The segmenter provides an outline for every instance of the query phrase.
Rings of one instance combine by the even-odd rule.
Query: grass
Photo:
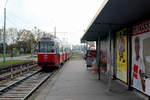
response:
[[[16,64],[23,63],[31,61],[32,60],[9,60],[5,62],[1,61],[3,62],[0,62],[0,66],[5,66],[12,65]]]

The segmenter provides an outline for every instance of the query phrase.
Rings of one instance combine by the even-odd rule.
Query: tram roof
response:
[[[136,21],[144,18],[149,17],[150,9],[150,0],[109,0],[105,0],[103,4],[101,6],[97,13],[90,24],[85,33],[81,39],[81,42],[88,41],[96,41],[98,38],[98,36],[104,36],[104,37],[108,35],[110,29],[110,27],[112,32],[124,27],[130,25]]]

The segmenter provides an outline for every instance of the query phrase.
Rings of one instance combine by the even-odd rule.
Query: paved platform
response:
[[[45,100],[144,100],[133,92],[129,91],[128,90],[121,87],[120,86],[122,85],[118,85],[113,83],[111,87],[112,89],[112,91],[108,92],[107,83],[107,81],[103,80],[98,80],[97,75],[96,73],[93,73],[87,70],[86,68],[85,61],[82,59],[73,59],[68,62],[64,68],[63,72],[60,75],[58,79],[53,86],[47,95],[45,95]]]

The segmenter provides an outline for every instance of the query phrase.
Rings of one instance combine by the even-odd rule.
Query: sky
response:
[[[104,0],[8,0],[6,8],[7,8],[7,28],[11,28],[10,27],[22,29],[24,28],[27,29],[33,29],[35,26],[40,29],[47,32],[54,32],[54,27],[56,27],[56,32],[58,32],[57,35],[60,39],[65,38],[72,44],[79,44],[80,40],[88,26],[91,22],[96,13]],[[6,0],[0,0],[0,28],[3,27],[3,10]]]

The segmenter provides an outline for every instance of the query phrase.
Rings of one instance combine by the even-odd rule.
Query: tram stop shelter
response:
[[[113,38],[114,42],[116,37],[115,32],[125,27],[132,27],[135,23],[144,19],[146,19],[150,18],[150,14],[149,16],[150,10],[150,0],[104,0],[103,4],[101,6],[93,19],[87,29],[81,40],[82,43],[89,41],[96,41],[97,47],[97,63],[99,67],[100,61],[99,62],[100,56],[100,50],[101,46],[99,46],[102,40],[106,38],[108,39],[109,48],[108,57],[109,58],[112,56],[111,53],[112,52],[111,47],[112,43],[111,42]],[[132,52],[132,45],[131,47],[132,37],[132,30],[127,30],[131,32],[129,34],[125,34],[129,37],[127,38],[128,42],[128,64],[127,66],[132,66],[131,63],[131,62],[132,56],[131,58],[132,53],[130,51],[129,53],[130,49]],[[129,90],[131,87],[131,67],[129,67],[127,70],[127,81],[126,83]],[[116,73],[115,60],[114,58],[113,61],[108,60],[108,66],[113,66],[114,73],[113,74],[115,77]],[[99,77],[100,75],[100,67],[99,69]],[[116,56],[114,55],[113,55],[115,59]],[[113,63],[113,64],[111,63],[112,61]],[[110,75],[112,74],[107,74]],[[115,52],[114,50],[113,52]],[[115,49],[115,46],[114,47]]]
[[[126,26],[131,25],[136,21],[140,19],[145,19],[143,18],[149,17],[150,9],[150,1],[148,0],[143,0],[145,1],[139,0],[105,0],[101,7],[99,9],[97,13],[90,24],[86,31],[81,40],[82,42],[87,41],[97,41],[99,36],[101,37],[103,36],[107,36],[110,30],[112,31],[112,32],[117,30],[121,28]]]

